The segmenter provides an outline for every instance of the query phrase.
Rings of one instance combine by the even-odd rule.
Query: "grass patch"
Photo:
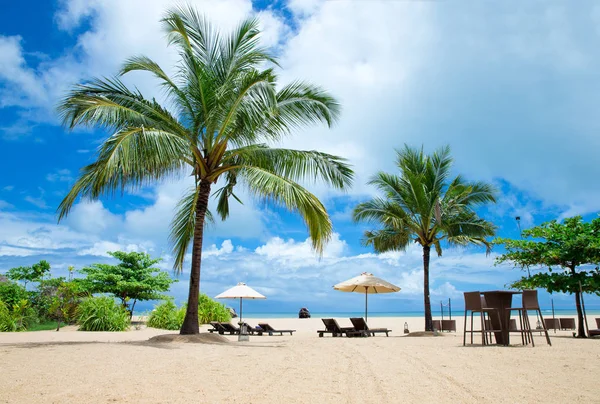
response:
[[[55,321],[47,321],[49,322],[45,322],[31,325],[26,331],[37,331],[52,330],[56,330],[57,326],[57,322]],[[61,328],[65,326],[67,325],[65,323],[61,323]]]

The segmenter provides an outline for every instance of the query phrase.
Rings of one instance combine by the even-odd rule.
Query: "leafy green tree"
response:
[[[86,291],[82,291],[80,283],[71,281],[67,282],[63,281],[58,287],[52,298],[49,311],[57,321],[57,327],[56,331],[59,331],[61,322],[70,323],[76,320],[77,308],[82,299],[89,296]]]
[[[581,216],[565,219],[562,224],[556,220],[522,231],[523,239],[512,239],[500,238],[493,240],[495,244],[503,245],[507,252],[496,258],[497,265],[508,262],[521,267],[534,267],[538,266],[547,268],[548,272],[534,274],[530,277],[524,277],[510,286],[518,289],[535,288],[542,288],[550,292],[560,292],[574,294],[578,319],[578,337],[586,337],[581,300],[580,285],[583,292],[594,293],[600,296],[600,273],[597,267],[600,257],[600,217],[588,222],[584,222]],[[597,266],[592,269],[580,266]]]
[[[430,299],[429,274],[431,246],[435,248],[438,256],[442,256],[442,242],[452,245],[463,245],[472,244],[485,246],[489,253],[491,246],[486,237],[495,235],[495,226],[477,215],[474,209],[486,203],[495,202],[495,190],[491,185],[481,182],[467,182],[459,175],[449,181],[453,160],[450,155],[450,147],[444,147],[429,155],[424,154],[423,150],[413,149],[406,145],[403,150],[397,151],[396,163],[400,171],[399,175],[378,172],[369,183],[379,189],[383,195],[358,205],[354,210],[353,217],[355,221],[363,221],[378,224],[379,228],[364,233],[363,244],[374,248],[376,252],[397,251],[404,251],[413,241],[421,245],[423,253],[425,330],[433,331]]]
[[[352,172],[344,159],[316,151],[300,151],[269,146],[300,127],[320,122],[330,125],[339,117],[339,103],[318,86],[296,81],[278,88],[274,69],[267,66],[276,64],[276,58],[259,44],[258,20],[246,20],[229,36],[222,35],[192,8],[181,7],[168,12],[162,21],[169,43],[177,49],[179,57],[175,75],[169,77],[158,64],[144,56],[133,57],[124,64],[120,76],[136,70],[153,74],[165,91],[168,108],[128,87],[117,77],[80,84],[63,100],[59,108],[66,126],[72,128],[79,126],[106,128],[113,133],[101,146],[96,162],[82,169],[81,175],[58,208],[59,220],[67,215],[78,197],[94,200],[104,196],[136,188],[178,175],[192,176],[194,184],[179,203],[170,229],[176,269],[181,271],[188,248],[192,244],[190,280],[186,317],[181,329],[182,334],[198,334],[198,302],[203,236],[212,187],[218,183],[221,187],[212,195],[217,199],[216,210],[223,220],[229,216],[229,198],[239,199],[234,193],[237,184],[244,184],[252,195],[301,214],[306,224],[314,248],[320,253],[332,234],[332,225],[323,203],[297,182],[320,180],[340,190],[351,184]]]
[[[46,274],[50,272],[50,265],[46,260],[41,260],[41,261],[31,266],[25,267],[18,267],[8,270],[6,274],[8,278],[14,281],[22,281],[24,284],[25,289],[28,282],[38,282],[43,279]]]
[[[107,254],[121,261],[118,265],[102,264],[96,264],[83,268],[79,272],[87,276],[79,281],[84,289],[91,293],[108,293],[119,299],[121,303],[132,315],[137,301],[157,300],[166,297],[160,292],[167,292],[174,281],[166,272],[154,267],[162,259],[152,259],[148,253],[115,251]]]

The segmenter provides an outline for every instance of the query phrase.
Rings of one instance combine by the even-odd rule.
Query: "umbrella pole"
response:
[[[243,298],[240,298],[240,322],[242,322],[243,318],[242,306],[243,304]]]
[[[365,323],[368,319],[368,287],[366,287],[365,292]]]

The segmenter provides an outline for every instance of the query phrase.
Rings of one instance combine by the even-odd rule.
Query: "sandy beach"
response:
[[[413,330],[422,329],[422,318],[373,318],[369,320],[371,327],[386,326],[394,330],[390,337],[356,338],[318,338],[316,331],[322,328],[321,319],[268,319],[275,328],[292,328],[298,331],[292,336],[251,336],[249,342],[238,342],[236,337],[227,337],[226,343],[148,343],[150,337],[170,333],[163,330],[143,329],[120,333],[79,332],[70,326],[58,332],[0,333],[0,403],[106,403],[171,403],[190,402],[213,403],[336,403],[449,402],[472,403],[486,401],[515,403],[598,402],[598,376],[600,369],[600,341],[574,339],[569,331],[551,332],[552,346],[547,345],[544,338],[536,334],[536,348],[517,345],[521,339],[514,333],[511,347],[462,346],[462,332],[444,333],[444,337],[405,337],[402,330],[405,320]],[[349,319],[338,319],[340,325],[349,325]],[[258,319],[248,319],[249,324],[257,323]],[[462,320],[456,324],[462,331]]]

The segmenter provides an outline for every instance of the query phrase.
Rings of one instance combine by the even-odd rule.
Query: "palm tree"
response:
[[[332,126],[339,114],[339,104],[328,93],[316,86],[297,81],[276,89],[277,77],[272,67],[277,61],[259,42],[258,22],[253,19],[245,20],[230,36],[223,36],[191,7],[179,7],[168,12],[162,22],[169,44],[176,47],[179,57],[175,74],[170,76],[155,62],[145,56],[136,56],[126,61],[118,76],[77,85],[58,106],[65,125],[71,128],[82,125],[109,129],[113,133],[100,147],[96,161],[81,170],[81,175],[58,208],[59,221],[67,215],[77,198],[95,199],[143,186],[165,178],[191,174],[195,183],[179,202],[171,226],[170,240],[173,245],[176,270],[181,271],[190,242],[192,246],[189,292],[186,316],[181,330],[182,334],[198,334],[198,302],[203,236],[205,219],[211,216],[208,207],[212,186],[218,182],[220,187],[212,194],[217,200],[216,211],[224,221],[229,216],[229,197],[239,200],[233,191],[238,183],[244,184],[251,195],[299,213],[306,223],[313,247],[320,253],[332,234],[332,225],[325,207],[314,195],[298,184],[299,181],[320,179],[340,190],[351,184],[353,174],[345,159],[316,151],[299,151],[268,146],[298,128],[320,122]],[[168,100],[164,106],[125,85],[119,77],[133,71],[150,72],[160,83]]]
[[[377,173],[369,183],[376,186],[384,195],[358,205],[353,212],[354,221],[364,221],[380,224],[380,229],[365,232],[363,242],[367,246],[372,246],[378,252],[405,250],[411,242],[420,243],[423,251],[425,331],[432,331],[432,320],[429,290],[429,274],[430,252],[432,245],[440,257],[442,254],[442,242],[452,245],[465,245],[469,244],[484,245],[488,254],[492,246],[485,238],[495,235],[495,225],[480,218],[473,209],[483,204],[495,201],[495,190],[491,185],[480,182],[467,182],[460,176],[456,176],[452,181],[448,182],[453,161],[449,147],[443,147],[429,156],[424,154],[422,150],[412,149],[405,145],[404,149],[397,152],[397,165],[400,170],[400,176],[381,172]]]

